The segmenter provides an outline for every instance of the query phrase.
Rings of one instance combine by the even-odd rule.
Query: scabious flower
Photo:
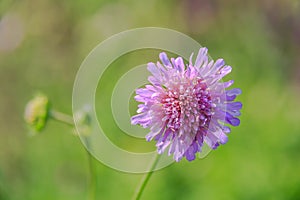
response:
[[[194,160],[198,152],[201,152],[204,142],[211,148],[215,149],[221,144],[225,144],[228,139],[227,134],[231,131],[228,125],[237,126],[241,123],[238,117],[243,104],[234,101],[237,95],[241,94],[241,90],[237,88],[226,90],[225,89],[232,85],[234,81],[222,82],[221,78],[231,72],[231,67],[226,65],[223,59],[219,59],[215,62],[208,59],[207,48],[200,48],[198,55],[194,64],[192,62],[193,54],[191,55],[189,63],[186,67],[181,57],[168,59],[167,55],[164,52],[159,55],[161,62],[153,63],[148,63],[148,70],[153,74],[148,79],[151,84],[136,90],[135,100],[143,103],[138,105],[137,115],[131,117],[131,123],[135,125],[138,124],[145,128],[150,128],[150,132],[146,136],[146,141],[156,140],[157,153],[162,154],[168,147],[168,155],[173,154],[174,159],[178,162],[184,157],[189,161]]]

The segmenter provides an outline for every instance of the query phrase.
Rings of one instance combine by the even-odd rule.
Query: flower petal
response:
[[[171,63],[167,56],[165,52],[163,52],[159,54],[159,57],[163,64],[164,65],[167,67],[173,68],[172,67]]]
[[[238,126],[240,124],[240,120],[237,118],[233,116],[227,112],[226,111],[226,115],[225,119],[226,123],[227,123],[233,126]]]
[[[208,59],[207,54],[208,49],[204,47],[202,48],[200,48],[200,49],[197,56],[195,64],[195,67],[199,68],[203,63],[207,62]]]

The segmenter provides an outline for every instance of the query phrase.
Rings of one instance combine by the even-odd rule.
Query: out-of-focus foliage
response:
[[[38,136],[29,138],[23,120],[24,106],[34,93],[41,91],[47,94],[53,103],[53,108],[71,114],[72,88],[76,73],[82,61],[90,50],[100,42],[115,33],[132,28],[148,26],[158,26],[174,29],[189,35],[208,48],[212,58],[223,57],[229,65],[233,66],[233,71],[230,76],[244,92],[239,98],[244,104],[241,120],[241,126],[232,130],[228,143],[210,154],[207,158],[189,163],[184,161],[154,173],[143,195],[143,199],[290,199],[299,199],[300,193],[300,122],[300,4],[298,0],[256,0],[250,1],[224,0],[168,0],[164,1],[152,0],[145,1],[131,0],[116,1],[100,0],[85,1],[79,0],[70,1],[36,0],[19,1],[1,0],[0,5],[0,149],[0,199],[66,199],[81,200],[87,198],[88,176],[88,163],[86,153],[78,138],[68,133],[74,131],[62,124],[50,121],[46,129]],[[109,137],[120,147],[135,151],[153,149],[153,144],[128,137],[116,127],[110,109],[110,98],[112,89],[120,76],[135,65],[157,60],[158,50],[145,50],[125,55],[111,65],[104,75],[96,94],[98,112],[98,116]],[[97,168],[97,199],[129,199],[132,195],[135,187],[140,181],[141,176],[117,172],[96,162]]]

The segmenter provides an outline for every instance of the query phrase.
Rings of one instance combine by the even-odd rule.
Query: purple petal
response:
[[[161,80],[161,74],[159,69],[158,68],[154,63],[151,62],[147,64],[147,67],[148,71],[152,73],[154,77],[158,79],[159,80]]]
[[[154,92],[147,89],[141,88],[140,88],[136,90],[136,94],[142,96],[146,97],[150,97]]]
[[[153,76],[149,76],[148,79],[148,81],[152,84],[157,86],[161,85],[161,82],[158,80]]]
[[[205,138],[204,139],[205,141],[208,145],[209,146],[213,149],[215,149],[219,146],[218,142],[218,138],[213,134],[209,132],[208,132]]]
[[[193,65],[192,59],[194,54],[195,53],[191,53],[191,55],[189,59],[189,65]]]
[[[203,145],[203,133],[204,129],[203,131],[198,130],[200,131],[196,134],[196,139],[200,147]]]
[[[235,95],[230,96],[226,95],[226,101],[230,101],[228,102],[233,101],[234,101],[237,96]]]
[[[225,119],[226,123],[231,124],[233,126],[238,126],[240,124],[240,120],[237,118],[233,116],[227,112],[226,113]]]
[[[157,145],[157,150],[159,154],[163,153],[167,147],[171,144],[172,133],[170,132],[166,132],[157,142],[156,147]]]
[[[149,100],[146,100],[150,98],[146,98],[139,95],[137,95],[133,98],[137,101],[140,102],[144,102],[148,101]]]
[[[240,102],[230,102],[226,103],[226,106],[227,110],[240,110],[242,107],[242,103]]]
[[[205,60],[203,64],[202,65],[202,66],[199,71],[200,76],[202,77],[209,76],[210,74],[209,72],[214,63],[214,62],[212,59],[207,65],[208,60]],[[213,75],[213,76],[217,77],[214,75]]]
[[[169,59],[168,58],[165,52],[163,52],[159,54],[159,57],[162,62],[165,66],[172,67],[172,66]]]
[[[140,113],[145,112],[149,110],[148,106],[147,106],[144,104],[139,104],[138,107],[137,113]]]
[[[163,127],[155,126],[157,127],[152,127],[150,132],[146,135],[146,140],[149,141],[150,141],[155,137],[163,133],[164,129]]]
[[[227,88],[231,86],[234,82],[235,81],[231,80],[223,83],[225,89],[226,88]],[[229,91],[229,90],[228,89],[228,91]]]
[[[237,88],[232,88],[234,89],[228,90],[224,93],[226,93],[226,100],[229,101],[234,101],[236,97],[236,96],[241,94],[241,89]]]
[[[226,133],[230,133],[231,131],[230,127],[224,126],[221,127],[225,134]]]
[[[242,92],[240,88],[232,88],[234,89],[227,90],[226,93],[227,96],[240,95]]]
[[[184,63],[182,58],[181,57],[177,57],[179,58],[176,58],[174,62],[175,62],[175,65],[179,72],[183,72],[185,69]]]
[[[131,124],[134,125],[139,124],[143,126],[145,128],[147,128],[150,123],[151,123],[151,118],[153,118],[146,113],[142,113],[137,115],[136,115],[131,118]]]
[[[225,76],[231,72],[232,68],[231,66],[225,66],[221,69],[220,69],[219,73],[220,71],[220,77],[224,77]]]
[[[186,159],[189,161],[195,160],[196,156],[195,155],[197,151],[197,144],[195,144],[197,143],[193,144],[189,147],[185,153]]]
[[[207,62],[208,59],[207,54],[208,49],[204,47],[202,48],[200,48],[200,49],[197,56],[195,64],[195,67],[200,67],[203,63]]]
[[[228,139],[228,136],[224,133],[221,131],[220,131],[218,136],[221,144],[223,144],[227,143]]]
[[[215,74],[219,69],[225,65],[225,61],[222,59],[218,59],[215,63],[210,71],[211,74]]]

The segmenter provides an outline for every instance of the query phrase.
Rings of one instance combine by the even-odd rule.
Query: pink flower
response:
[[[165,53],[160,53],[160,59],[162,63],[148,63],[148,69],[152,74],[148,80],[152,84],[136,90],[135,100],[143,103],[138,105],[137,115],[131,117],[131,123],[135,125],[139,124],[145,128],[150,128],[150,132],[146,136],[147,141],[156,140],[157,151],[160,155],[168,148],[169,155],[173,154],[176,161],[180,161],[184,157],[190,161],[195,159],[196,153],[201,152],[204,141],[213,149],[217,148],[221,144],[227,143],[227,135],[230,131],[230,128],[224,124],[229,124],[233,126],[237,126],[241,123],[237,117],[240,113],[242,106],[241,102],[234,102],[237,95],[241,94],[241,90],[236,88],[229,90],[224,90],[232,85],[234,81],[222,82],[221,80],[224,76],[231,72],[231,67],[226,65],[223,59],[219,59],[215,62],[208,59],[207,52],[207,48],[200,48],[195,64],[193,64],[191,55],[189,65],[185,66],[183,59],[179,57],[170,61]]]

